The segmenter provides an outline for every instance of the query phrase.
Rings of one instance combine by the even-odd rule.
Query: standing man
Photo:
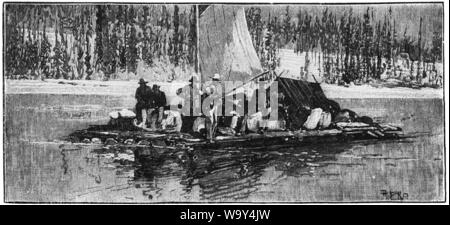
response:
[[[205,117],[205,124],[207,139],[212,142],[215,137],[215,131],[217,124],[217,118],[218,100],[216,93],[217,93],[214,86],[207,86],[204,93],[202,97],[202,108],[203,114]]]
[[[152,90],[154,102],[153,110],[151,116],[151,127],[152,129],[156,129],[156,123],[161,124],[163,118],[164,112],[164,106],[166,106],[166,97],[164,92],[160,90],[160,86],[159,86],[155,84],[152,86]]]
[[[207,138],[212,142],[215,137],[215,133],[218,125],[218,117],[223,111],[222,107],[223,89],[220,82],[220,74],[216,74],[212,77],[212,83],[205,88],[205,94],[202,101],[204,105],[206,99],[206,112],[204,112],[205,116],[206,116],[205,120],[207,133]]]
[[[141,85],[137,88],[135,95],[137,102],[136,107],[135,105],[136,111],[136,116],[138,120],[141,122],[137,125],[140,127],[146,128],[147,116],[147,112],[152,106],[152,91],[149,86],[147,86],[148,81],[147,83],[142,77],[137,84]]]

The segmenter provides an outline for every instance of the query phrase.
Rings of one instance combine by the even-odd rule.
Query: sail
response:
[[[200,15],[199,24],[199,62],[202,81],[208,81],[216,73],[220,74],[222,80],[227,81],[240,81],[244,82],[248,80],[253,76],[262,72],[262,68],[258,57],[252,43],[246,21],[244,8],[241,6],[217,5],[211,5]]]

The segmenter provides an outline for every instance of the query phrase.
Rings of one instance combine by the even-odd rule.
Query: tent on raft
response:
[[[286,111],[284,117],[285,120],[289,120],[290,128],[293,129],[297,129],[301,128],[313,109],[319,108],[326,112],[330,112],[333,119],[341,110],[339,104],[336,102],[327,98],[324,93],[319,83],[313,83],[301,80],[290,79],[290,78],[279,77],[275,79],[278,85],[278,95],[282,94],[284,98],[283,104]],[[284,111],[280,107],[277,111]]]

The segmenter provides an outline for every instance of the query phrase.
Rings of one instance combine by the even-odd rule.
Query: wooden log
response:
[[[303,130],[299,132],[296,132],[296,135],[299,136],[331,136],[338,135],[342,133],[342,131],[337,129],[328,129],[326,130]]]
[[[337,125],[336,126],[340,128],[347,128],[347,127],[351,128],[362,127],[367,127],[371,125],[365,123],[359,122],[339,122],[335,124]]]
[[[384,135],[384,133],[378,130],[373,131],[374,133],[381,137],[385,136]]]
[[[343,128],[342,130],[346,132],[357,131],[362,131],[360,132],[367,131],[371,131],[378,130],[378,128],[376,127],[357,127],[353,128],[347,127],[349,128]]]
[[[380,127],[385,131],[392,131],[403,130],[400,127],[391,125],[389,124],[379,124]]]
[[[366,131],[365,133],[375,138],[379,138],[379,136],[375,133],[371,131]]]

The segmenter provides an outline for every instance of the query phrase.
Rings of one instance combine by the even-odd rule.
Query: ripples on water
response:
[[[75,130],[84,128],[89,124],[105,123],[104,115],[113,108],[124,105],[124,99],[117,97],[91,97],[67,107],[60,103],[73,102],[68,96],[40,97],[7,95],[6,102],[5,182],[6,200],[11,201],[79,202],[202,202],[208,201],[231,202],[301,202],[386,201],[383,190],[407,193],[407,201],[435,201],[443,198],[443,131],[435,127],[427,130],[426,124],[442,124],[442,106],[436,106],[436,100],[397,100],[396,106],[404,106],[392,108],[392,101],[374,100],[378,106],[386,109],[394,122],[404,122],[406,127],[420,127],[421,131],[428,132],[417,137],[398,141],[367,141],[279,148],[199,150],[186,150],[160,149],[148,157],[135,157],[136,147],[125,145],[108,146],[92,144],[71,143],[60,141],[63,136]],[[414,120],[405,117],[419,103],[421,111],[430,108],[423,117],[416,113]],[[368,100],[352,100],[351,105],[361,104]],[[434,116],[432,121],[424,120],[426,115]]]

